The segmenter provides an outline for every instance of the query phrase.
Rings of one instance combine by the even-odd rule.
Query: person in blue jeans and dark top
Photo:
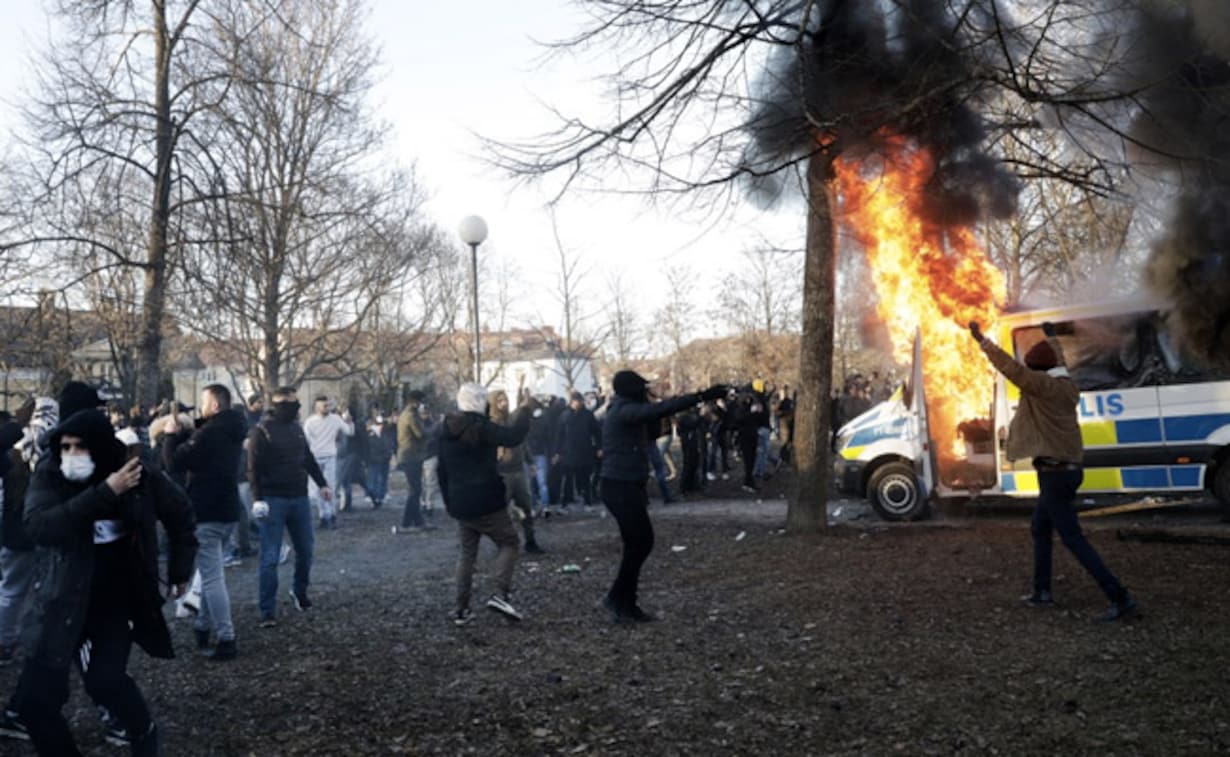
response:
[[[1052,536],[1057,531],[1062,542],[1098,584],[1112,604],[1097,619],[1102,622],[1112,622],[1127,618],[1137,611],[1137,602],[1107,567],[1081,530],[1073,502],[1083,478],[1083,445],[1078,418],[1079,391],[1069,375],[1055,325],[1042,323],[1044,339],[1026,350],[1023,365],[984,337],[977,323],[970,323],[970,331],[994,367],[1021,390],[1020,403],[1010,423],[1006,451],[1009,460],[1031,459],[1038,476],[1039,495],[1032,522],[1034,565],[1034,591],[1024,599],[1034,607],[1052,607]]]
[[[331,501],[332,494],[298,421],[300,406],[294,387],[278,388],[272,398],[272,408],[249,433],[248,476],[254,501],[252,514],[260,526],[259,604],[262,629],[276,626],[277,572],[284,530],[289,533],[295,555],[294,576],[290,597],[297,610],[308,610],[312,605],[307,593],[313,556],[314,536],[307,482],[309,477],[318,485],[322,500]]]

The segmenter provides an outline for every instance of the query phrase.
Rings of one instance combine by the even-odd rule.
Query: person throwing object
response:
[[[1034,511],[1031,529],[1034,555],[1034,592],[1023,599],[1034,607],[1052,607],[1052,533],[1057,530],[1062,542],[1098,584],[1111,602],[1110,608],[1098,617],[1099,622],[1112,622],[1126,618],[1137,611],[1137,602],[1105,565],[1080,528],[1073,502],[1076,492],[1083,479],[1083,446],[1077,413],[1080,392],[1069,376],[1055,327],[1049,323],[1042,324],[1045,339],[1027,350],[1023,365],[984,337],[978,323],[970,323],[971,334],[996,369],[1021,390],[1020,403],[1009,427],[1006,453],[1009,460],[1031,459],[1039,480],[1039,497]]]

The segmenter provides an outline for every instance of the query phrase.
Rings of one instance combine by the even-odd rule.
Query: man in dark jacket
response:
[[[201,601],[194,628],[198,649],[209,648],[211,632],[216,635],[217,646],[205,656],[218,661],[234,659],[237,654],[234,628],[224,570],[224,548],[234,529],[241,505],[238,488],[240,458],[247,431],[245,418],[241,410],[232,407],[231,392],[224,386],[216,384],[204,388],[198,405],[201,421],[195,432],[167,437],[161,447],[165,466],[168,470],[187,473],[187,493],[195,509],[198,546],[196,565],[201,577]]]
[[[192,509],[182,492],[162,473],[144,472],[138,456],[125,461],[126,448],[116,439],[104,413],[87,409],[64,420],[50,435],[50,456],[35,470],[25,502],[24,526],[35,543],[50,550],[26,631],[30,649],[13,702],[38,753],[45,755],[80,755],[61,710],[68,697],[68,669],[75,660],[81,667],[87,693],[121,722],[131,738],[133,755],[158,755],[159,734],[139,689],[125,670],[133,641],[157,658],[173,657],[170,635],[162,614],[158,571],[157,522],[167,531],[168,581],[177,597],[185,593],[196,550]]]
[[[549,460],[551,453],[551,442],[552,434],[548,414],[540,407],[532,413],[530,428],[525,442],[527,453],[530,459],[530,472],[533,478],[534,489],[540,515],[550,502],[549,485]]]
[[[508,426],[497,425],[487,417],[487,392],[480,384],[466,383],[461,386],[457,395],[458,412],[446,415],[439,433],[439,459],[438,474],[447,512],[458,521],[461,550],[457,579],[457,602],[453,620],[460,627],[472,619],[470,604],[473,572],[481,537],[485,535],[497,545],[495,580],[497,591],[487,600],[486,607],[513,620],[520,620],[522,616],[511,603],[511,582],[520,546],[517,534],[508,514],[506,492],[498,469],[497,450],[501,447],[512,448],[521,444],[529,430],[530,415],[538,403],[530,396],[513,415]]]
[[[556,436],[556,453],[553,460],[562,466],[563,476],[561,504],[568,505],[573,501],[574,492],[579,492],[585,505],[592,505],[590,481],[601,440],[601,428],[590,410],[585,407],[583,397],[575,391],[571,396],[568,409],[561,415]]]
[[[602,499],[618,523],[623,544],[623,554],[617,577],[603,602],[615,622],[643,622],[655,619],[638,606],[637,597],[640,569],[653,548],[653,531],[647,508],[646,480],[649,474],[648,446],[654,437],[653,430],[662,418],[705,401],[713,400],[725,395],[726,387],[714,386],[698,394],[687,394],[657,403],[649,403],[646,380],[633,371],[623,370],[615,374],[613,381],[615,396],[608,405],[602,428]]]
[[[31,471],[15,446],[22,438],[35,410],[35,401],[32,397],[16,413],[13,419],[0,423],[0,479],[3,483],[0,493],[3,503],[3,515],[0,521],[0,665],[11,665],[20,639],[20,622],[33,581],[37,561],[33,543],[25,533],[22,523],[23,500]]]
[[[330,501],[332,494],[298,421],[300,406],[295,388],[283,387],[274,392],[271,410],[248,435],[248,477],[254,501],[253,516],[260,524],[259,606],[261,615],[261,628],[276,626],[277,571],[284,531],[289,533],[295,554],[294,580],[290,596],[295,608],[302,611],[313,606],[307,595],[314,548],[311,507],[308,495],[307,482],[309,475],[319,488],[323,500]]]
[[[382,410],[374,405],[372,415],[365,425],[364,442],[362,446],[363,466],[366,473],[365,488],[375,510],[382,507],[387,494],[391,459],[395,453],[396,439],[395,424],[392,419],[386,418]]]

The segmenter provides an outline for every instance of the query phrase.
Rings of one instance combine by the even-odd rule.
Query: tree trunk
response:
[[[795,416],[795,436],[796,482],[788,504],[787,527],[793,532],[821,532],[827,527],[827,502],[830,479],[829,446],[834,326],[836,248],[830,158],[822,153],[810,158],[808,166],[808,211],[799,361],[798,397]]]
[[[166,296],[167,252],[171,186],[172,125],[170,115],[169,77],[170,43],[164,0],[153,0],[156,69],[155,92],[156,134],[156,171],[150,221],[144,282],[137,390],[137,402],[152,408],[159,400],[162,335]]]

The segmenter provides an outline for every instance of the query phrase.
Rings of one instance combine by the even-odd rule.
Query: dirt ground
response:
[[[315,609],[297,614],[281,596],[279,627],[257,629],[255,560],[228,571],[242,657],[228,664],[209,663],[193,652],[189,621],[172,622],[180,657],[164,663],[135,652],[132,667],[164,732],[169,756],[183,755],[606,754],[1204,754],[1230,752],[1230,548],[1125,542],[1101,525],[1091,539],[1140,600],[1144,611],[1134,623],[1104,627],[1090,620],[1105,605],[1095,586],[1061,548],[1057,549],[1056,610],[1031,610],[1020,603],[1030,572],[1027,520],[1017,512],[986,518],[941,518],[917,525],[884,527],[859,502],[835,502],[830,508],[844,524],[817,538],[781,533],[785,505],[771,486],[759,502],[733,496],[653,509],[658,541],[643,578],[643,605],[663,616],[657,624],[612,627],[598,606],[619,558],[616,526],[597,509],[549,519],[539,530],[548,555],[519,563],[515,600],[528,619],[516,626],[481,608],[473,625],[459,630],[450,623],[455,535],[446,515],[435,514],[441,529],[420,535],[392,535],[400,511],[362,509],[345,515],[340,530],[319,533],[312,589]],[[86,754],[122,754],[103,742],[100,725],[75,680],[68,712]],[[0,669],[0,685],[10,692],[18,669]],[[33,754],[16,742],[0,742],[2,754]],[[288,564],[281,571],[284,593],[291,577]]]

